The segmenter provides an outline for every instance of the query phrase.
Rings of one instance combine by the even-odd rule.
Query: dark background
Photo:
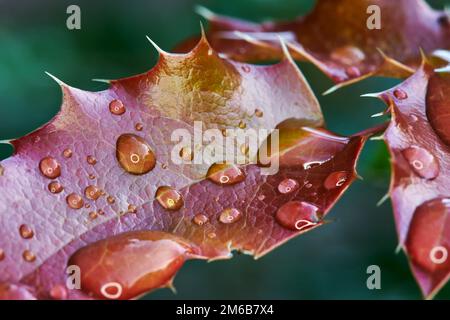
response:
[[[157,53],[144,37],[148,35],[163,49],[168,50],[187,37],[199,32],[200,17],[194,13],[195,4],[200,4],[216,12],[257,21],[269,19],[288,19],[308,12],[315,3],[310,0],[217,0],[197,1],[193,0],[65,1],[10,1],[0,0],[0,140],[19,137],[34,130],[48,121],[58,112],[61,100],[60,88],[43,71],[49,71],[70,85],[86,90],[97,91],[107,88],[104,84],[92,82],[92,78],[114,79],[140,73],[151,68],[156,61]],[[329,216],[335,221],[291,241],[257,261],[246,255],[236,255],[232,260],[209,263],[194,261],[186,263],[174,282],[179,292],[175,295],[169,290],[159,290],[147,298],[188,299],[232,299],[421,299],[420,291],[413,278],[403,253],[395,254],[397,240],[390,202],[377,208],[376,203],[386,193],[389,183],[389,157],[383,142],[374,141],[368,143],[359,162],[358,171],[365,180],[356,182],[337,204]],[[299,65],[319,98],[329,129],[341,134],[351,134],[383,121],[379,118],[373,119],[370,115],[382,111],[385,105],[373,99],[359,98],[360,94],[384,90],[396,84],[398,80],[376,78],[368,80],[324,97],[320,95],[333,84],[313,66],[303,63]],[[66,27],[66,7],[74,3],[81,7],[82,30],[69,31]],[[366,268],[373,264],[380,265],[382,273],[382,290],[368,290],[366,286]],[[7,157],[13,152],[9,146],[0,144],[0,160]],[[429,1],[436,9],[450,4],[450,0]],[[450,284],[436,298],[450,298]]]

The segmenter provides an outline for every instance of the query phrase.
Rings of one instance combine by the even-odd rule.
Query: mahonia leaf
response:
[[[283,55],[277,38],[282,36],[289,45],[295,59],[311,61],[335,82],[340,84],[329,91],[374,75],[405,78],[411,75],[420,64],[420,48],[429,53],[437,49],[450,48],[450,20],[446,13],[431,9],[424,0],[358,0],[318,0],[313,11],[304,17],[299,17],[293,21],[279,22],[267,22],[258,24],[215,14],[204,8],[198,10],[210,23],[208,39],[216,50],[239,61],[255,61],[279,59]],[[380,29],[368,29],[373,22],[371,16],[375,12],[374,5],[380,8]],[[176,50],[183,52],[196,43],[192,39],[180,45]]]
[[[449,227],[450,201],[449,185],[450,181],[450,167],[448,159],[450,158],[449,122],[450,72],[435,72],[435,64],[425,60],[423,64],[413,76],[394,88],[376,95],[389,104],[392,117],[391,123],[384,135],[392,157],[392,174],[390,190],[400,245],[406,252],[409,258],[412,270],[426,298],[432,298],[447,281],[450,274],[450,262],[448,258],[448,250],[450,250],[450,231]]]
[[[269,66],[254,66],[221,58],[203,37],[194,49],[186,54],[169,54],[158,48],[160,56],[157,66],[142,75],[110,81],[110,88],[100,92],[88,92],[73,88],[57,80],[63,91],[63,103],[60,112],[47,124],[27,136],[11,141],[15,149],[14,156],[1,162],[0,195],[0,298],[17,297],[47,299],[130,299],[160,287],[171,287],[174,276],[187,259],[228,259],[234,249],[259,257],[297,235],[322,225],[326,214],[355,178],[355,163],[366,138],[377,128],[349,137],[340,137],[325,130],[319,103],[285,48],[285,57],[280,63]],[[176,151],[185,161],[180,164],[173,161],[173,152],[180,143],[170,139],[175,130],[184,129],[194,137],[203,129],[217,129],[220,136],[245,127],[249,129],[270,129],[265,137],[268,163],[261,158],[243,165],[208,163],[209,157],[198,163],[192,160],[209,144],[201,139]],[[269,175],[262,172],[276,160],[279,164],[278,173]],[[272,137],[279,132],[279,149],[274,148]],[[74,275],[81,274],[80,284]]]

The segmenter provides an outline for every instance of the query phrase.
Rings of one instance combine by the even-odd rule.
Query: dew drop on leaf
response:
[[[229,224],[233,223],[237,221],[242,217],[242,212],[235,208],[227,208],[220,214],[219,219],[220,222],[225,224]]]
[[[97,163],[97,159],[94,156],[90,155],[87,158],[87,160],[88,164],[93,165],[95,165]]]
[[[245,129],[247,125],[244,121],[240,121],[238,125],[240,129]]]
[[[84,203],[84,202],[80,195],[79,195],[75,193],[71,193],[71,194],[67,196],[66,200],[69,207],[73,209],[79,209],[83,207]]]
[[[48,185],[48,189],[51,193],[56,194],[62,192],[64,188],[63,187],[59,182],[53,181]]]
[[[46,177],[50,179],[54,179],[60,176],[61,174],[61,169],[60,165],[54,158],[50,157],[44,157],[40,162],[39,167],[42,174]]]
[[[278,186],[278,191],[283,194],[287,194],[292,192],[297,189],[299,185],[297,181],[293,179],[287,178],[280,182]]]
[[[28,225],[24,224],[22,224],[19,228],[19,232],[22,238],[26,239],[30,239],[34,236],[34,232]]]
[[[142,138],[133,134],[123,134],[118,138],[116,146],[116,156],[119,163],[124,170],[130,174],[141,175],[149,172],[155,167],[156,161],[155,155],[147,142]]]
[[[142,131],[143,129],[143,124],[141,123],[136,123],[135,128],[137,131]]]
[[[95,220],[96,219],[98,215],[97,214],[95,211],[93,211],[89,213],[89,217],[91,220]]]
[[[184,201],[181,194],[176,190],[171,187],[167,186],[162,186],[157,189],[155,196],[159,204],[165,209],[174,211],[178,210],[184,205]]]
[[[279,208],[277,212],[275,217],[277,222],[282,226],[288,229],[293,230],[302,230],[313,225],[317,224],[318,220],[318,207],[310,203],[301,201],[290,201]]]
[[[347,172],[343,171],[338,171],[332,173],[328,175],[324,182],[324,185],[325,189],[330,190],[340,187],[347,181],[348,177],[348,176]]]
[[[86,186],[85,193],[86,198],[90,199],[91,200],[96,200],[102,195],[102,191],[96,186],[91,185],[87,187]]]
[[[432,179],[436,178],[439,174],[439,165],[436,159],[430,152],[423,148],[415,146],[403,150],[402,153],[405,158],[414,172],[421,177],[425,179]]]
[[[115,115],[121,115],[125,113],[126,109],[124,105],[121,100],[115,99],[110,102],[109,107],[110,112]]]
[[[208,220],[209,220],[207,216],[203,214],[198,214],[194,216],[193,221],[193,222],[199,226],[201,226],[208,222]]]
[[[73,154],[72,150],[70,149],[65,149],[63,152],[63,156],[66,158],[71,158]]]
[[[207,178],[216,184],[221,185],[233,185],[237,183],[241,182],[245,179],[245,175],[241,169],[238,166],[230,164],[224,164],[216,163],[211,165],[207,173]]]
[[[22,255],[23,259],[27,262],[34,262],[36,259],[36,257],[34,253],[29,250],[25,250]]]
[[[135,205],[129,204],[128,207],[128,213],[131,213],[136,214],[137,212],[137,207]]]
[[[112,196],[108,196],[107,198],[107,202],[110,204],[114,204],[115,202],[115,198]]]

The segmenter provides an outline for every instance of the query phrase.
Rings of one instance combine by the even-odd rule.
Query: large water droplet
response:
[[[56,194],[62,192],[64,188],[63,187],[59,182],[53,181],[48,185],[48,189],[51,193]]]
[[[331,190],[344,185],[348,178],[348,176],[347,172],[343,171],[338,171],[332,173],[328,175],[324,182],[324,186],[327,190]]]
[[[110,112],[115,115],[121,115],[125,113],[126,109],[124,105],[121,100],[115,99],[110,102],[109,107]]]
[[[233,223],[239,220],[242,216],[242,214],[238,209],[234,208],[228,208],[223,211],[222,212],[219,217],[219,221],[225,224],[228,224]]]
[[[91,200],[97,200],[102,194],[102,190],[100,189],[96,186],[90,185],[85,190],[85,194],[86,198],[90,199]]]
[[[287,178],[280,182],[280,183],[278,186],[278,191],[283,194],[291,193],[299,187],[299,185],[297,181],[293,179]]]
[[[69,207],[73,209],[79,209],[83,207],[84,203],[84,202],[81,196],[75,193],[71,193],[73,194],[68,195],[66,199],[66,201]]]
[[[194,223],[200,226],[201,226],[208,222],[208,220],[209,220],[207,216],[203,214],[197,214],[193,219]]]
[[[44,157],[40,162],[39,167],[42,174],[46,177],[50,179],[54,179],[60,176],[61,174],[61,168],[58,162],[54,158],[50,157]]]
[[[168,210],[174,210],[172,211],[178,210],[184,205],[184,201],[181,194],[176,190],[171,187],[167,186],[162,186],[157,189],[156,194],[155,196],[160,205],[164,208]]]
[[[241,169],[237,166],[232,164],[224,164],[214,163],[208,170],[207,174],[207,178],[213,182],[220,185],[232,185],[241,182],[245,179],[245,175]]]
[[[34,236],[34,232],[28,225],[24,224],[22,224],[19,228],[19,232],[22,238],[26,239],[30,239]]]
[[[439,173],[439,165],[436,159],[430,152],[423,148],[415,146],[403,150],[402,153],[405,158],[408,162],[415,173],[421,177],[427,179],[433,179],[437,177]]]
[[[34,262],[36,259],[36,257],[34,253],[29,250],[25,250],[22,255],[23,259],[27,262]]]
[[[119,163],[124,170],[131,174],[140,175],[147,173],[155,167],[156,159],[152,150],[146,141],[142,138],[133,134],[123,134],[118,138],[116,146],[116,155]]]
[[[128,232],[93,243],[77,251],[69,260],[68,264],[80,266],[81,274],[81,288],[85,293],[103,299],[130,299],[154,289],[169,285],[171,280],[189,255],[198,252],[195,248],[185,241],[168,233],[153,231],[138,231],[136,232]]]
[[[277,222],[284,227],[293,230],[303,230],[307,228],[311,227],[317,224],[319,220],[318,213],[318,207],[312,204],[306,202],[300,201],[290,201],[279,208],[277,212],[275,217]]]

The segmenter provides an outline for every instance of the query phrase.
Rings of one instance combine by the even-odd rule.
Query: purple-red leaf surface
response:
[[[170,287],[175,274],[187,259],[217,259],[230,257],[233,249],[259,257],[293,237],[323,224],[325,215],[355,178],[355,163],[369,132],[349,137],[340,137],[323,129],[322,113],[315,97],[297,67],[289,56],[273,66],[255,66],[236,62],[220,57],[203,38],[195,48],[187,54],[171,54],[160,51],[160,60],[152,70],[134,77],[111,81],[109,89],[99,92],[86,92],[60,83],[64,94],[61,110],[50,122],[27,136],[11,141],[15,149],[14,156],[1,162],[0,187],[0,298],[77,299],[129,299],[160,287]],[[231,129],[279,129],[265,135],[269,163],[259,160],[240,165],[212,163],[210,154],[203,152],[203,160],[196,162],[197,157],[210,143],[201,137],[178,149],[180,141],[171,139],[175,131],[183,130],[196,138],[201,130],[216,129],[220,137],[229,135]],[[262,171],[273,163],[279,163],[279,171],[269,176]],[[272,143],[274,134],[279,132],[279,149]],[[241,145],[236,148],[246,155],[248,147]],[[181,163],[174,161],[173,154],[183,159]]]

